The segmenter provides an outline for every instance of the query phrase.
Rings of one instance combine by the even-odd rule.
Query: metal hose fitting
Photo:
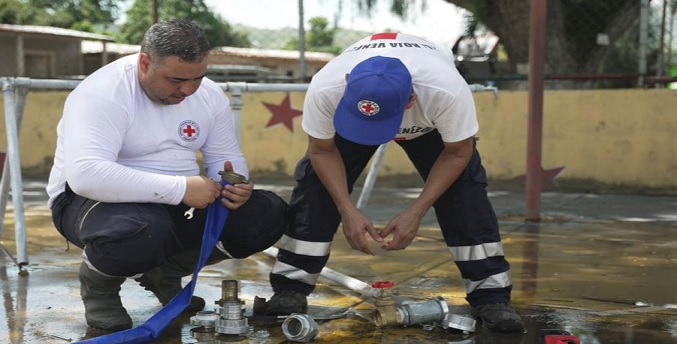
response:
[[[219,317],[218,313],[211,311],[198,311],[195,316],[191,317],[190,320],[191,325],[194,325],[203,327],[206,329],[214,329],[216,321]]]
[[[294,313],[284,320],[282,327],[282,331],[288,340],[298,342],[307,342],[316,337],[319,331],[319,326],[311,315]]]
[[[467,332],[475,332],[476,320],[473,318],[449,313],[445,318],[442,324],[443,328],[448,329],[453,329],[462,331]]]
[[[449,312],[449,308],[447,303],[443,298],[439,297],[437,299],[425,302],[403,302],[400,310],[403,315],[403,320],[402,324],[405,326],[416,324],[436,322],[441,324]]]
[[[246,333],[248,329],[248,321],[243,315],[243,302],[238,297],[238,282],[235,280],[222,280],[222,298],[216,302],[220,307],[218,311],[220,316],[216,321],[215,328],[216,332],[222,334],[231,334],[242,335]]]
[[[234,172],[228,171],[220,171],[218,172],[221,176],[222,181],[228,184],[234,185],[235,184],[245,184],[249,183],[249,182],[246,177],[240,174]]]

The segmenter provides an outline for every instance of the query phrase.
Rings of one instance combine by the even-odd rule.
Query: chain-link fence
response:
[[[443,0],[410,1],[405,18],[396,17],[389,11],[390,0],[381,0],[370,11],[356,5],[357,1],[322,0],[314,1],[276,1],[275,12],[288,19],[286,27],[265,28],[274,24],[267,19],[248,21],[234,16],[226,17],[236,29],[246,31],[254,48],[299,50],[303,46],[307,52],[318,51],[336,54],[353,42],[374,32],[395,31],[416,34],[441,43],[455,52],[459,68],[469,81],[483,83],[498,83],[502,88],[523,87],[527,78],[529,53],[529,0],[476,2],[486,7],[475,7],[472,13]],[[554,88],[595,88],[667,85],[672,79],[675,15],[677,0],[550,0],[548,6],[546,65],[546,86]],[[252,0],[247,3],[255,7],[267,0]],[[304,23],[304,36],[299,32],[300,22]]]
[[[674,17],[677,1],[671,0],[624,0],[602,1],[578,1],[556,0],[549,2],[546,60],[546,73],[549,77],[549,85],[580,88],[597,87],[631,87],[652,85],[666,85],[669,81],[669,73],[672,63],[673,29],[675,25]]]

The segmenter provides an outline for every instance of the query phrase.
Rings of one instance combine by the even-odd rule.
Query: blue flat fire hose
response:
[[[197,282],[198,274],[201,269],[206,263],[221,236],[221,235],[229,214],[229,209],[224,206],[218,201],[211,204],[207,211],[207,215],[199,260],[191,280],[167,305],[149,319],[142,325],[138,327],[122,331],[77,342],[81,344],[134,344],[149,343],[159,338],[167,329],[173,320],[179,316],[190,303]],[[231,184],[225,180],[225,175],[222,174],[221,185]],[[246,179],[242,179],[247,183]]]

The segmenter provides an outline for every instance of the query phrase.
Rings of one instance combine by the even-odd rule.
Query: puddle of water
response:
[[[503,226],[505,248],[513,269],[515,306],[523,316],[527,327],[527,333],[514,335],[496,334],[478,328],[476,333],[469,335],[450,332],[438,327],[421,326],[378,328],[365,317],[353,316],[321,323],[316,343],[457,343],[542,344],[542,330],[561,330],[570,332],[586,344],[677,344],[677,309],[663,306],[676,304],[674,287],[677,276],[675,265],[677,240],[671,239],[676,228],[662,224],[637,222],[629,223],[608,222],[596,223],[553,222],[530,226],[517,222]],[[86,329],[77,275],[81,252],[73,248],[65,253],[65,243],[49,225],[41,229],[31,227],[29,247],[31,259],[30,276],[19,276],[11,261],[0,259],[0,288],[2,295],[0,310],[6,321],[0,321],[0,343],[17,344],[62,344],[101,335]],[[376,258],[357,255],[340,239],[334,242],[330,267],[367,282],[390,280],[397,282],[392,291],[402,297],[421,300],[442,296],[455,312],[469,313],[461,280],[436,228],[425,228],[412,246],[403,252],[380,252]],[[228,261],[203,269],[195,294],[205,297],[209,308],[221,297],[221,280],[237,278],[240,286],[239,296],[250,306],[255,296],[268,298],[273,294],[267,279],[273,262],[269,257],[257,255],[249,259]],[[286,342],[280,322],[268,323],[251,322],[249,332],[244,337],[191,333],[190,314],[178,318],[157,343],[221,343],[262,344]],[[308,300],[311,305],[346,308],[359,304],[358,310],[369,309],[370,304],[342,286],[320,279],[320,285]],[[123,285],[122,297],[137,327],[161,308],[155,297],[131,280]],[[50,220],[33,220],[32,224],[48,224]],[[10,229],[3,237],[14,237]],[[5,247],[13,248],[14,242],[8,241]]]

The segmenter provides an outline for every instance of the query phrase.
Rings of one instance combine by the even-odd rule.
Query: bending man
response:
[[[510,306],[512,283],[509,264],[505,258],[496,217],[486,192],[487,180],[476,145],[475,136],[479,129],[473,96],[467,84],[457,71],[451,52],[424,39],[406,34],[385,33],[367,37],[351,46],[314,75],[306,95],[303,112],[303,129],[309,136],[308,154],[298,162],[295,174],[297,183],[290,204],[296,216],[294,227],[280,241],[277,261],[270,275],[270,281],[275,293],[264,307],[267,314],[286,314],[292,312],[306,312],[307,297],[313,290],[320,272],[329,259],[332,240],[340,222],[351,248],[369,255],[375,255],[367,238],[377,241],[384,250],[404,250],[417,235],[422,218],[433,207],[447,246],[463,278],[472,310],[488,329],[505,332],[523,331],[522,319]],[[353,186],[379,145],[394,141],[403,149],[425,182],[422,192],[410,206],[390,221],[380,232],[356,206],[350,196]]]

